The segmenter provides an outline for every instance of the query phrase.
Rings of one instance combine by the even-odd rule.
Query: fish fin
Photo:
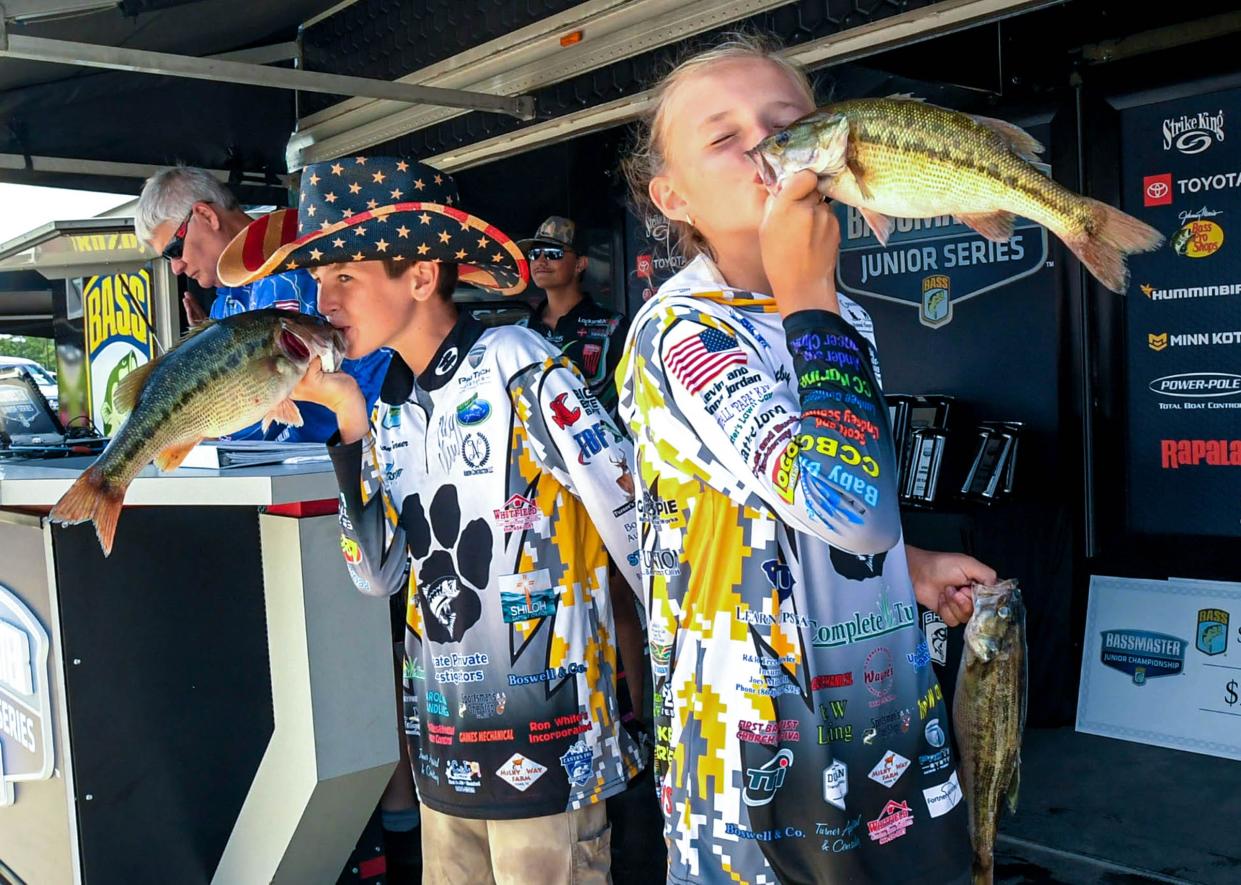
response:
[[[152,360],[129,372],[117,385],[113,393],[113,409],[127,415],[132,412],[157,360]]]
[[[881,245],[885,246],[894,227],[894,222],[892,218],[876,211],[858,207],[860,212],[878,241]]]
[[[999,211],[993,213],[960,215],[956,216],[961,222],[989,240],[999,242],[1006,242],[1012,237],[1015,218],[1013,213],[1005,211]]]
[[[850,144],[846,158],[846,165],[849,171],[852,175],[859,194],[868,201],[873,199],[873,194],[865,180],[865,170],[856,158],[856,153],[853,144]]]
[[[48,515],[51,522],[69,525],[93,521],[98,540],[105,557],[110,555],[126,489],[114,489],[105,481],[101,468],[94,464],[84,471],[53,507]]]
[[[1010,814],[1016,814],[1020,781],[1020,772],[1021,766],[1019,755],[1014,765],[1014,769],[1006,794],[1006,802]]]
[[[1154,228],[1115,208],[1099,201],[1083,197],[1094,214],[1090,225],[1079,233],[1067,234],[1056,231],[1078,259],[1106,288],[1123,295],[1128,289],[1129,273],[1125,259],[1126,255],[1156,249],[1163,243],[1164,237]]]
[[[989,117],[974,115],[970,115],[974,121],[990,130],[996,135],[1019,157],[1030,162],[1037,162],[1039,154],[1043,152],[1045,146],[1022,128],[1007,121]]]
[[[287,398],[276,404],[264,417],[262,421],[262,428],[265,433],[272,422],[278,422],[289,426],[298,427],[302,426],[303,420],[299,409],[294,401]]]
[[[192,338],[204,332],[218,323],[218,320],[208,319],[197,325],[189,327],[180,339],[176,346],[183,344]]]
[[[154,463],[159,470],[166,472],[174,470],[183,462],[190,452],[203,438],[200,437],[170,445],[160,451],[154,458]]]

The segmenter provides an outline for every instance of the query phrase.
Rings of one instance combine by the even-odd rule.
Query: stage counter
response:
[[[150,467],[131,484],[111,556],[104,558],[91,525],[52,526],[45,514],[91,459],[0,462],[0,876],[31,883],[171,881],[182,882],[335,882],[399,760],[390,605],[355,591],[342,560],[336,514],[337,485],[327,462],[222,471],[182,469],[162,476]]]

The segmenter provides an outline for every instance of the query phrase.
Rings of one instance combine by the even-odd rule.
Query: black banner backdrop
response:
[[[1155,252],[1131,258],[1132,279],[1126,305],[1128,449],[1127,472],[1129,529],[1141,533],[1241,536],[1241,169],[1227,139],[1241,118],[1241,91],[1235,88],[1131,107],[1121,111],[1123,171],[1122,208],[1164,232],[1169,242]]]

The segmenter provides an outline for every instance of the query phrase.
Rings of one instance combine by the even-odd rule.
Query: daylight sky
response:
[[[0,244],[21,235],[49,221],[89,218],[133,199],[131,196],[0,183]]]

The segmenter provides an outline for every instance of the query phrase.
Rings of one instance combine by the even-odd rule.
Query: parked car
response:
[[[40,391],[48,401],[53,410],[58,409],[58,384],[55,374],[33,360],[19,357],[5,356],[0,356],[0,368],[17,367],[24,368],[34,379],[36,384]]]

